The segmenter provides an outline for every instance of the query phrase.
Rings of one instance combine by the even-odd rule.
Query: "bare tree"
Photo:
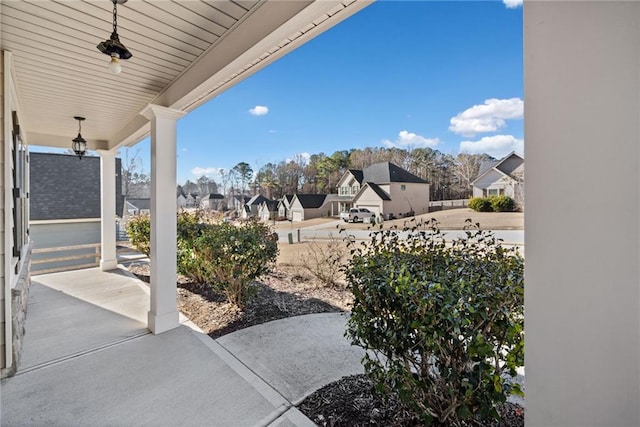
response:
[[[149,196],[150,177],[144,170],[143,164],[140,155],[140,148],[135,149],[133,152],[131,148],[125,148],[122,164],[122,191],[125,198],[143,198]]]

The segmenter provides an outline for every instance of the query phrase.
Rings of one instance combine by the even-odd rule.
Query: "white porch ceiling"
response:
[[[77,134],[77,123],[72,116],[86,116],[82,131],[91,148],[110,149],[135,143],[148,134],[148,120],[139,114],[147,104],[152,103],[185,111],[190,111],[276,59],[287,53],[371,3],[372,0],[133,0],[118,6],[118,31],[121,41],[134,55],[129,61],[122,61],[122,74],[114,75],[108,69],[109,58],[98,51],[95,45],[111,36],[113,3],[109,0],[2,0],[0,4],[0,48],[12,52],[13,69],[21,105],[21,127],[26,130],[27,142],[33,145],[69,147],[71,139]]]

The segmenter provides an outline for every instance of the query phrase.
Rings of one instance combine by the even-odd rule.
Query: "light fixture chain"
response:
[[[117,32],[117,1],[114,0],[113,3],[114,7],[113,8],[113,31],[116,32]]]

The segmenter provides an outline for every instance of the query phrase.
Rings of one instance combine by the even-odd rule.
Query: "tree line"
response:
[[[430,200],[466,199],[472,195],[472,181],[477,177],[482,161],[496,159],[486,154],[466,154],[450,155],[431,148],[416,148],[411,150],[381,147],[368,147],[362,149],[340,150],[330,155],[319,153],[308,156],[297,155],[292,158],[276,163],[268,163],[254,170],[248,162],[241,162],[230,169],[220,169],[218,181],[204,175],[194,181],[189,180],[178,186],[178,192],[203,195],[211,193],[219,193],[229,196],[242,194],[249,195],[261,194],[268,198],[278,199],[287,194],[302,193],[327,194],[336,193],[338,181],[348,169],[363,169],[372,164],[382,162],[391,162],[426,180],[430,185]],[[123,185],[128,191],[124,194],[130,194],[132,189],[143,188],[148,176],[141,172],[138,167],[139,163],[134,159],[123,162]],[[127,176],[132,180],[125,184]]]

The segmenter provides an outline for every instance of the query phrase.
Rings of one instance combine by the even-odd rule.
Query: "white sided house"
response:
[[[292,200],[293,200],[294,195],[286,195],[282,197],[282,199],[278,201],[278,217],[285,218],[290,220],[291,218],[290,209]]]
[[[258,211],[261,204],[270,199],[268,199],[261,195],[256,195],[249,199],[244,206],[240,216],[243,218],[254,218],[258,217]]]
[[[278,206],[279,202],[275,200],[271,200],[267,199],[262,202],[258,207],[258,211],[257,215],[260,220],[266,222],[275,219],[278,212]]]
[[[224,204],[224,195],[216,193],[211,193],[202,197],[200,201],[200,208],[207,210],[216,210],[220,211],[223,210]]]
[[[521,193],[523,192],[524,178],[524,158],[516,153],[512,152],[498,161],[486,161],[481,164],[478,177],[472,182],[473,188],[473,197],[481,197],[505,195],[517,200],[521,199]]]
[[[292,221],[297,222],[320,217],[327,217],[331,215],[330,203],[327,199],[327,195],[323,194],[295,194],[292,200],[290,209]]]
[[[348,169],[337,183],[338,194],[336,200],[338,205],[337,208],[338,213],[344,212],[348,212],[350,208],[354,207],[353,204],[354,197],[359,193],[363,180],[363,171],[356,169]]]
[[[383,162],[369,166],[362,171],[362,185],[353,198],[353,206],[359,208],[366,208],[378,215],[382,214],[386,217],[393,216],[398,217],[428,213],[429,197],[429,184],[424,180],[390,162]],[[351,170],[346,174],[354,174]]]

